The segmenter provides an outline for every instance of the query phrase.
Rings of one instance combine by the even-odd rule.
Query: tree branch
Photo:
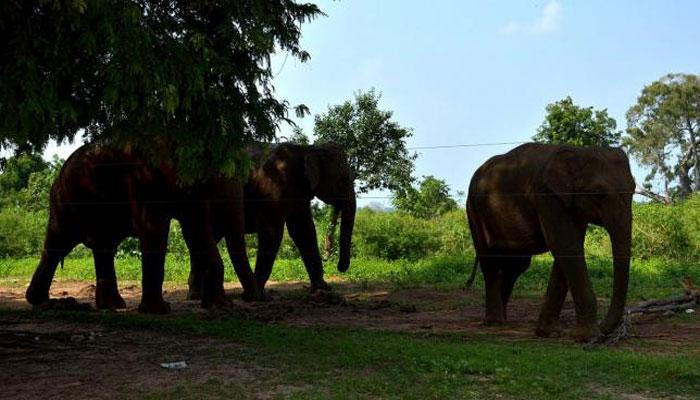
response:
[[[667,196],[658,194],[639,186],[635,187],[635,194],[641,195],[664,204],[672,204],[672,199]]]

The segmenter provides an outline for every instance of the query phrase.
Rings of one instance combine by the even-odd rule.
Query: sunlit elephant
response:
[[[471,180],[466,208],[477,257],[474,267],[479,263],[484,276],[486,296],[485,324],[497,324],[505,321],[506,307],[516,280],[530,265],[531,256],[549,251],[555,257],[545,301],[542,307],[536,332],[539,336],[548,336],[559,329],[559,316],[567,291],[571,291],[575,305],[577,324],[575,335],[578,339],[583,340],[612,332],[620,322],[624,310],[629,277],[632,214],[631,205],[635,185],[625,153],[618,148],[579,147],[537,144],[524,144],[505,154],[491,158],[478,169]],[[584,237],[589,223],[601,226],[609,233],[612,244],[614,275],[613,293],[610,308],[599,329],[597,322],[597,303],[584,258]]]
[[[338,270],[344,272],[349,268],[351,242],[356,206],[353,177],[345,151],[336,144],[310,145],[300,145],[285,143],[276,145],[257,144],[248,149],[255,165],[244,188],[245,198],[245,224],[247,233],[258,233],[258,246],[255,273],[259,287],[263,287],[269,278],[282,240],[285,222],[290,236],[299,250],[309,276],[312,289],[329,289],[323,278],[323,267],[318,245],[316,231],[311,211],[311,200],[315,197],[332,206],[340,213],[340,230]],[[227,228],[227,219],[219,217],[231,206],[224,201],[212,203],[211,218],[215,239],[219,240]],[[202,269],[193,258],[188,299],[197,298]],[[216,190],[225,191],[228,185],[224,181]]]
[[[125,308],[125,303],[118,291],[114,266],[116,248],[128,235],[139,238],[142,255],[142,296],[139,311],[147,313],[164,313],[169,311],[169,305],[162,298],[162,285],[170,219],[177,218],[187,233],[185,239],[202,264],[202,306],[224,305],[228,302],[223,291],[223,264],[213,239],[208,212],[211,182],[186,187],[178,186],[175,171],[164,164],[157,167],[152,166],[134,149],[119,149],[105,145],[85,145],[74,152],[66,161],[51,189],[49,218],[42,256],[26,294],[28,302],[37,306],[49,300],[49,290],[57,265],[77,244],[82,243],[92,250],[96,269],[96,304],[99,309]],[[227,212],[218,217],[227,219],[228,233],[227,240],[233,264],[248,298],[261,299],[264,295],[257,285],[246,255],[243,225],[242,184],[229,179],[230,200]]]

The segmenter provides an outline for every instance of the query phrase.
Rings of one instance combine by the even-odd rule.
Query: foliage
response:
[[[103,140],[137,144],[155,160],[169,156],[185,182],[220,170],[228,174],[246,171],[242,143],[254,139],[271,139],[280,120],[287,120],[288,103],[274,98],[270,54],[285,50],[304,63],[310,55],[300,47],[301,24],[322,14],[314,3],[299,4],[292,0],[235,0],[186,2],[149,0],[129,1],[74,0],[70,1],[28,0],[0,2],[0,88],[0,148],[14,148],[20,152],[42,149],[49,140],[72,141],[79,129],[84,129],[88,141]],[[306,107],[299,106],[296,113],[306,113]]]
[[[662,179],[666,193],[676,192],[681,196],[685,196],[694,191],[700,191],[700,75],[670,74],[644,87],[636,103],[627,112],[628,136],[624,141],[630,152],[639,162],[652,168],[646,180],[648,186],[653,179],[658,177]],[[678,183],[676,188],[671,186],[674,181]]]
[[[304,133],[302,129],[302,128],[297,125],[296,124],[293,128],[292,135],[288,138],[288,142],[303,145],[309,145],[310,143],[310,139]]]
[[[6,160],[5,167],[0,175],[0,208],[7,207],[20,207],[28,211],[41,211],[47,209],[50,189],[64,161],[55,155],[52,161],[46,162],[37,154],[28,153],[17,155]]]
[[[417,218],[433,218],[458,208],[456,201],[450,197],[450,189],[448,185],[444,180],[438,179],[433,176],[424,176],[417,189],[411,186],[404,190],[400,190],[395,193],[393,201],[393,205],[399,210]]]
[[[356,216],[355,229],[353,233],[353,255],[359,257],[392,260],[404,259],[409,260],[416,260],[433,256],[444,255],[463,255],[472,245],[463,210],[455,210],[438,217],[430,219],[417,218],[406,214],[394,212],[378,212],[368,209],[360,209]]]
[[[613,118],[608,116],[607,109],[595,110],[591,107],[580,107],[573,103],[572,98],[568,96],[564,99],[546,106],[547,114],[544,121],[533,138],[535,142],[557,144],[566,144],[580,146],[613,146],[619,142],[621,133],[616,130],[616,122]]]
[[[47,215],[46,211],[38,212],[28,212],[18,207],[0,208],[0,257],[33,256],[38,257],[41,253],[46,225]]]
[[[0,196],[4,196],[7,192],[17,191],[23,188],[26,188],[31,174],[35,172],[41,171],[47,168],[47,164],[39,153],[26,153],[24,154],[19,154],[4,161],[1,166],[0,171]]]
[[[353,237],[352,257],[361,259],[416,260],[444,256],[464,256],[472,253],[472,241],[463,210],[457,209],[429,219],[417,218],[401,212],[383,212],[364,208],[358,210]],[[652,260],[662,254],[667,258],[697,265],[700,261],[700,196],[694,195],[686,200],[670,206],[656,203],[634,203],[633,208],[633,230],[632,253],[635,260]],[[46,210],[33,211],[14,206],[0,209],[0,257],[39,257],[46,225]],[[601,228],[590,226],[586,241],[586,254],[605,259],[612,254],[608,234]],[[178,260],[188,260],[189,256],[178,225],[175,221],[171,224],[169,253]],[[298,252],[292,240],[285,234],[278,255],[279,259],[299,260]],[[128,238],[120,247],[119,257],[138,256],[138,240]],[[318,207],[315,216],[317,229],[328,223],[330,207]],[[254,258],[257,250],[257,239],[255,235],[246,235],[250,258]],[[321,228],[317,230],[319,246],[323,245]],[[225,248],[221,247],[222,256],[226,254]],[[74,255],[87,254],[80,250]]]
[[[342,104],[329,107],[327,113],[315,116],[314,133],[318,142],[334,142],[343,146],[347,152],[351,168],[359,184],[357,191],[363,193],[373,189],[401,190],[410,186],[412,179],[413,162],[417,156],[406,148],[406,139],[413,135],[411,129],[402,127],[396,122],[392,120],[393,112],[379,109],[380,94],[372,89],[367,92],[360,92],[355,95],[354,101],[347,101]]]

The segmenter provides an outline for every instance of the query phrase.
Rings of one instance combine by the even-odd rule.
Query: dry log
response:
[[[691,300],[682,303],[674,302],[670,304],[654,306],[652,307],[646,306],[648,307],[637,307],[629,308],[627,311],[628,314],[644,313],[642,314],[660,313],[668,311],[681,311],[694,308],[696,306],[696,302],[694,298],[689,299]]]
[[[654,299],[648,300],[638,304],[636,308],[646,308],[655,306],[672,304],[677,303],[683,303],[695,300],[695,296],[687,295],[683,295],[681,296],[677,296],[667,299]]]

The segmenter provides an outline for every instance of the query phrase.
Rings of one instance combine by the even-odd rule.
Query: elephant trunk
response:
[[[605,226],[609,233],[612,245],[614,274],[613,279],[613,288],[611,304],[607,314],[600,327],[602,333],[609,334],[615,330],[621,321],[624,312],[628,287],[630,266],[631,246],[631,212],[626,215],[621,215],[617,222],[611,225]]]
[[[351,198],[345,202],[340,209],[341,217],[340,235],[339,250],[338,271],[343,272],[347,271],[350,265],[351,242],[356,210],[356,202],[353,194]]]

